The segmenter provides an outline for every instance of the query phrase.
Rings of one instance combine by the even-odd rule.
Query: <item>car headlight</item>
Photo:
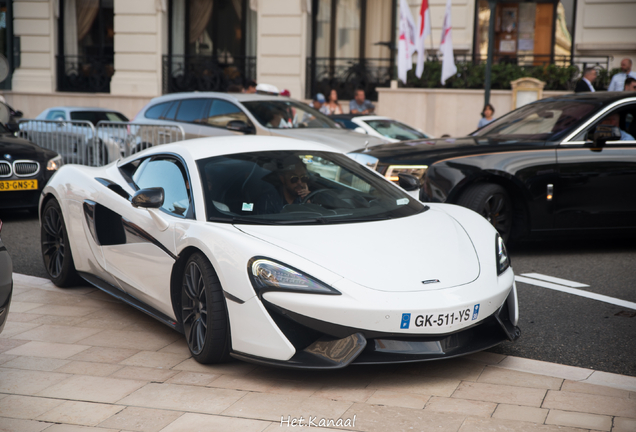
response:
[[[385,173],[385,177],[391,181],[395,182],[399,182],[399,174],[407,174],[411,175],[415,177],[421,181],[425,174],[428,167],[427,165],[390,165]]]
[[[496,236],[496,252],[497,274],[499,275],[501,274],[510,267],[510,259],[507,252],[505,245],[502,239],[498,233]]]
[[[56,171],[63,165],[63,161],[62,157],[59,155],[49,160],[47,163],[46,169],[49,171]]]
[[[320,294],[335,295],[342,294],[336,290],[317,280],[276,262],[267,259],[257,258],[253,258],[248,265],[248,272],[253,285],[258,294],[261,294],[268,291],[279,291]]]

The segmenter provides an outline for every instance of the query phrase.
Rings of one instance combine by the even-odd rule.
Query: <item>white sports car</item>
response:
[[[340,368],[352,364],[423,361],[463,355],[519,338],[518,309],[514,276],[504,244],[491,224],[476,213],[459,206],[421,203],[375,172],[324,145],[287,138],[246,136],[206,138],[154,147],[100,168],[64,165],[45,187],[40,201],[42,256],[51,279],[57,286],[69,286],[82,279],[184,333],[193,357],[201,363],[222,362],[231,357],[264,364],[301,368]]]

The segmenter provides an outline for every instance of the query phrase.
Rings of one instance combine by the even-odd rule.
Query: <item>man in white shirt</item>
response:
[[[626,58],[621,61],[620,69],[621,67],[621,72],[614,75],[611,80],[608,91],[623,91],[625,81],[628,76],[636,78],[636,73],[631,71],[632,65],[632,59]]]

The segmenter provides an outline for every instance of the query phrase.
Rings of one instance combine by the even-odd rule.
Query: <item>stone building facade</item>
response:
[[[334,79],[388,86],[394,62],[391,47],[396,37],[398,0],[15,0],[0,0],[0,51],[8,60],[10,75],[0,86],[7,101],[30,116],[35,116],[44,108],[55,105],[105,106],[120,110],[131,117],[152,97],[175,91],[226,89],[228,85],[251,79],[289,90],[293,97],[301,99],[334,83]],[[629,0],[538,0],[534,2],[499,2],[496,11],[496,56],[534,62],[565,62],[569,56],[598,57],[610,67],[617,67],[623,57],[636,58],[636,2]],[[489,15],[487,0],[452,0],[453,47],[458,58],[477,61],[484,53]],[[427,42],[431,54],[437,54],[446,0],[429,0],[433,27],[432,36]],[[408,0],[415,18],[419,11],[420,0]],[[369,68],[363,72],[360,68],[361,58]]]

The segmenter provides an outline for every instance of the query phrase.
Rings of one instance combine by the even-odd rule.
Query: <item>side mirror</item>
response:
[[[417,177],[413,176],[414,175],[404,173],[400,173],[397,178],[399,178],[398,183],[400,187],[407,191],[414,191],[420,189],[420,182]]]
[[[249,125],[244,121],[240,120],[234,120],[229,122],[226,126],[226,129],[231,131],[244,133],[245,134],[251,134],[255,133],[255,131],[253,127]]]
[[[600,149],[605,146],[607,141],[620,140],[621,136],[620,130],[617,126],[605,125],[598,125],[595,130],[592,137],[592,149]]]
[[[366,130],[361,127],[360,128],[359,126],[352,130],[355,132],[363,134],[367,134]]]
[[[159,208],[163,205],[165,197],[164,193],[164,189],[160,187],[155,187],[138,190],[134,195],[132,199],[132,203],[133,207],[138,208],[138,207],[145,208]]]

